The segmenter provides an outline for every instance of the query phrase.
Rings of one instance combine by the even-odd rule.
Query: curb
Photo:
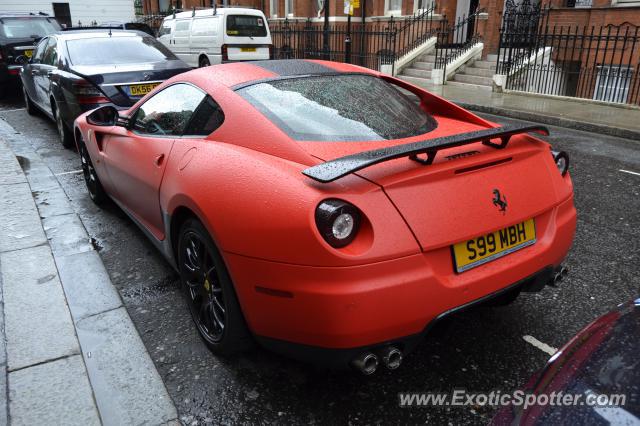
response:
[[[640,141],[640,131],[636,131],[629,129],[625,129],[582,121],[575,120],[533,112],[503,108],[499,107],[466,103],[453,100],[449,100],[459,106],[469,110],[507,117],[511,118],[537,122],[545,124],[606,135]]]
[[[0,308],[0,332],[6,332],[6,363],[0,346],[0,365],[7,373],[0,375],[0,405],[5,400],[2,379],[8,384],[8,413],[6,418],[0,406],[0,424],[36,424],[178,424],[177,411],[156,368],[105,269],[101,259],[90,243],[88,234],[56,177],[27,140],[0,118],[0,232],[0,278],[2,301]]]

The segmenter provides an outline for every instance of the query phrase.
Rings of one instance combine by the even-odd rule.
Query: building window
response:
[[[277,18],[278,16],[278,6],[279,0],[270,0],[270,17],[273,18]]]
[[[433,0],[414,0],[414,12],[419,12],[427,10],[431,8],[433,3]]]
[[[630,85],[632,79],[633,69],[629,67],[622,67],[610,65],[597,66],[597,78],[593,98],[595,100],[610,102],[626,103],[628,97]]]
[[[285,15],[288,16],[293,16],[294,14],[294,0],[285,0]]]
[[[397,16],[402,15],[402,0],[385,0],[385,15],[389,16],[390,15]]]
[[[566,5],[567,7],[574,8],[591,8],[592,6],[592,0],[567,0]]]

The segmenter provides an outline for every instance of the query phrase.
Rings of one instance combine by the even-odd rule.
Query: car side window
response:
[[[35,51],[31,62],[35,64],[40,63],[41,63],[49,40],[49,38],[43,38],[38,44]]]
[[[46,65],[56,65],[58,56],[57,51],[57,40],[53,37],[49,38],[43,57],[42,63]]]
[[[205,98],[195,112],[184,132],[184,135],[194,135],[205,136],[211,133],[221,126],[224,121],[224,113],[220,107],[209,95]]]
[[[191,85],[182,83],[178,83],[168,87],[153,96],[144,103],[136,112],[133,119],[132,130],[137,133],[152,135],[159,135],[178,136],[182,135],[187,124],[192,117],[197,108],[205,97],[205,93],[199,89]]]

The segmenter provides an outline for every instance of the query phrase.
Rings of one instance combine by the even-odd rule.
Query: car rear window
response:
[[[227,15],[227,23],[226,34],[230,36],[247,37],[263,37],[267,36],[267,29],[263,18],[259,16],[245,15]]]
[[[56,32],[60,30],[60,27],[57,22],[48,18],[2,18],[0,21],[0,35],[6,38],[11,39],[40,38]]]
[[[133,36],[117,37],[89,38],[70,40],[66,42],[71,63],[75,65],[101,65],[106,63],[104,58],[108,58],[108,64],[126,64],[158,62],[177,59],[177,57],[161,44],[151,37]]]
[[[237,92],[293,139],[301,141],[368,141],[397,139],[420,135],[429,132],[437,127],[436,121],[416,104],[390,84],[379,78],[373,76],[344,74],[338,76],[306,77],[277,80],[256,84],[239,89]]]

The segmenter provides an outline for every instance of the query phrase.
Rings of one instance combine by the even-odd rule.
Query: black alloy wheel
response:
[[[217,354],[227,355],[245,350],[251,345],[251,340],[244,321],[235,293],[232,283],[220,254],[202,224],[194,219],[189,219],[183,225],[180,233],[178,251],[179,270],[184,294],[193,320],[201,336],[209,348]]]

